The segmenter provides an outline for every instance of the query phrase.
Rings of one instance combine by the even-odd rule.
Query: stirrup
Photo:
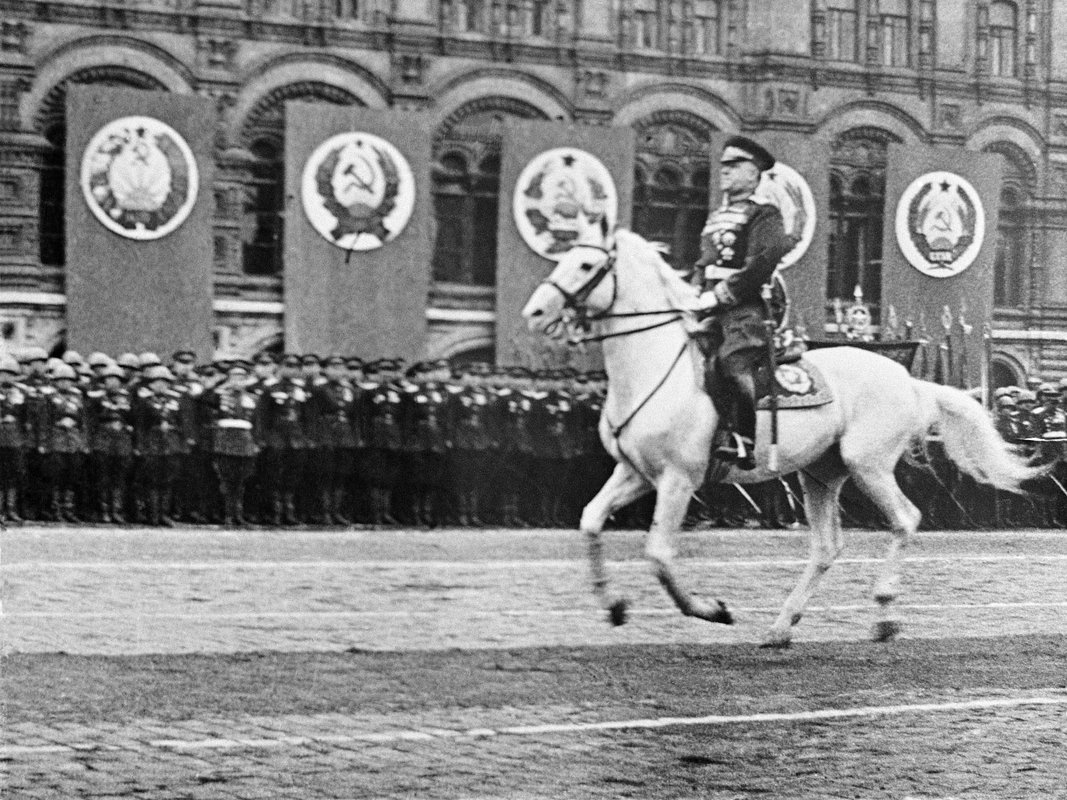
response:
[[[729,432],[733,442],[719,446],[714,453],[717,458],[735,463],[742,469],[751,469],[755,468],[754,449],[754,442],[750,439],[735,432]]]

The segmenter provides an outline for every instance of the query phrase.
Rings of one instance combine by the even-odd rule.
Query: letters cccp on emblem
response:
[[[80,183],[84,198],[93,215],[108,229],[126,238],[143,241],[162,238],[176,229],[186,220],[195,205],[199,187],[198,169],[192,152],[187,142],[174,128],[155,118],[143,116],[130,116],[113,120],[96,132],[85,149],[81,162]]]
[[[588,152],[576,148],[564,147],[545,151],[534,157],[522,170],[515,186],[512,206],[514,221],[522,238],[533,251],[544,258],[557,261],[576,243],[584,226],[592,224],[599,228],[601,220],[606,220],[609,230],[614,228],[617,220],[618,202],[616,187],[610,173],[601,161]]]
[[[366,251],[379,248],[399,235],[411,218],[415,200],[415,181],[409,162],[393,144],[378,136],[364,132],[348,132],[333,136],[317,147],[306,162],[302,177],[301,194],[304,211],[313,228],[330,243],[345,250]]]
[[[923,175],[911,183],[901,197],[896,210],[895,229],[898,245],[910,264],[925,275],[936,278],[952,277],[961,273],[974,262],[983,244],[985,233],[985,212],[980,196],[971,183],[957,174],[945,171],[935,171]]]

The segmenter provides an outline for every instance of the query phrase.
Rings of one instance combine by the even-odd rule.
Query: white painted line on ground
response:
[[[149,570],[156,571],[179,570],[290,569],[480,569],[484,570],[585,568],[587,563],[581,556],[570,559],[494,560],[465,561],[435,560],[334,561],[240,561],[170,562],[119,561],[111,562],[44,562],[40,561],[10,562],[0,565],[0,572],[27,570],[97,570],[106,571]],[[916,556],[903,559],[904,563],[953,562],[1029,562],[1034,563],[1067,561],[1067,554],[1020,555],[1016,554],[986,554],[972,555],[946,554],[929,556]],[[809,559],[724,560],[718,559],[678,558],[678,565],[720,568],[804,567]],[[883,563],[884,559],[873,557],[837,558],[835,565]],[[609,561],[608,566],[617,568],[635,564],[644,566],[643,557],[620,561]]]
[[[143,613],[135,611],[109,612],[8,612],[1,616],[7,619],[165,619],[170,620],[263,619],[308,619],[312,618],[329,619],[399,619],[415,617],[440,618],[441,610],[388,611],[264,611],[201,613],[168,612],[158,613]],[[506,617],[545,617],[562,618],[583,617],[599,613],[599,609],[508,609],[489,611],[465,611],[449,608],[451,619]],[[977,610],[1039,608],[1067,608],[1066,601],[995,602],[968,604],[893,604],[896,610]],[[809,607],[805,613],[870,611],[877,607],[873,603]],[[650,609],[630,609],[630,615],[641,617],[676,616],[680,613],[674,608],[654,608]],[[737,613],[774,614],[779,613],[780,607],[730,607]]]
[[[1061,706],[1067,705],[1067,694],[1058,689],[1045,689],[1041,695],[1017,698],[985,698],[967,701],[919,703],[895,705],[813,709],[809,711],[681,717],[663,717],[576,723],[556,723],[510,726],[497,728],[483,727],[455,730],[435,728],[342,734],[263,737],[252,738],[222,737],[189,740],[163,738],[146,741],[147,746],[176,751],[223,751],[241,749],[292,747],[321,744],[428,742],[460,738],[475,739],[502,736],[539,736],[708,726],[751,725],[774,723],[797,723],[885,716]],[[105,740],[99,743],[29,746],[12,745],[0,746],[0,758],[45,755],[68,752],[124,749]],[[272,723],[284,727],[287,719],[283,715]],[[217,727],[225,727],[225,722],[214,722]]]

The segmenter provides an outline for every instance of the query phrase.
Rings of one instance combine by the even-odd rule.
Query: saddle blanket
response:
[[[833,402],[833,396],[825,379],[820,370],[804,357],[797,362],[778,365],[775,374],[778,387],[778,409],[796,409],[817,407]],[[769,365],[763,365],[757,376],[757,395],[759,399],[757,406],[758,410],[770,410],[770,402]]]

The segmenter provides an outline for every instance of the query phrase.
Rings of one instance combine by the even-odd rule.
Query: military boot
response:
[[[334,524],[334,513],[332,501],[332,494],[330,490],[325,488],[320,491],[320,498],[321,514],[318,519],[321,524],[326,525],[330,525]]]
[[[333,491],[333,517],[336,523],[341,525],[348,526],[352,525],[352,521],[344,511],[344,505],[345,493],[343,488],[335,488]]]
[[[296,509],[295,497],[293,493],[286,493],[284,496],[283,509],[284,507],[284,520],[285,524],[295,526],[300,524],[301,522]]]
[[[103,523],[110,524],[113,520],[111,515],[111,511],[109,499],[109,491],[105,489],[98,490],[98,513],[99,521]]]
[[[23,521],[19,513],[19,508],[20,498],[18,488],[11,487],[6,490],[6,496],[7,500],[6,507],[6,518],[8,522],[19,523]]]
[[[79,523],[82,521],[76,512],[75,505],[75,494],[74,490],[67,490],[63,493],[62,502],[62,519],[67,522],[74,523]]]
[[[119,524],[123,524],[126,522],[124,510],[123,493],[122,488],[116,488],[111,491],[111,504],[110,515],[113,522]]]
[[[283,522],[283,502],[281,494],[273,493],[271,497],[271,505],[270,522],[273,526],[278,527],[282,526]]]
[[[173,501],[173,494],[171,489],[165,489],[160,492],[160,524],[164,527],[173,527],[175,524],[174,516],[172,515],[171,508]]]

